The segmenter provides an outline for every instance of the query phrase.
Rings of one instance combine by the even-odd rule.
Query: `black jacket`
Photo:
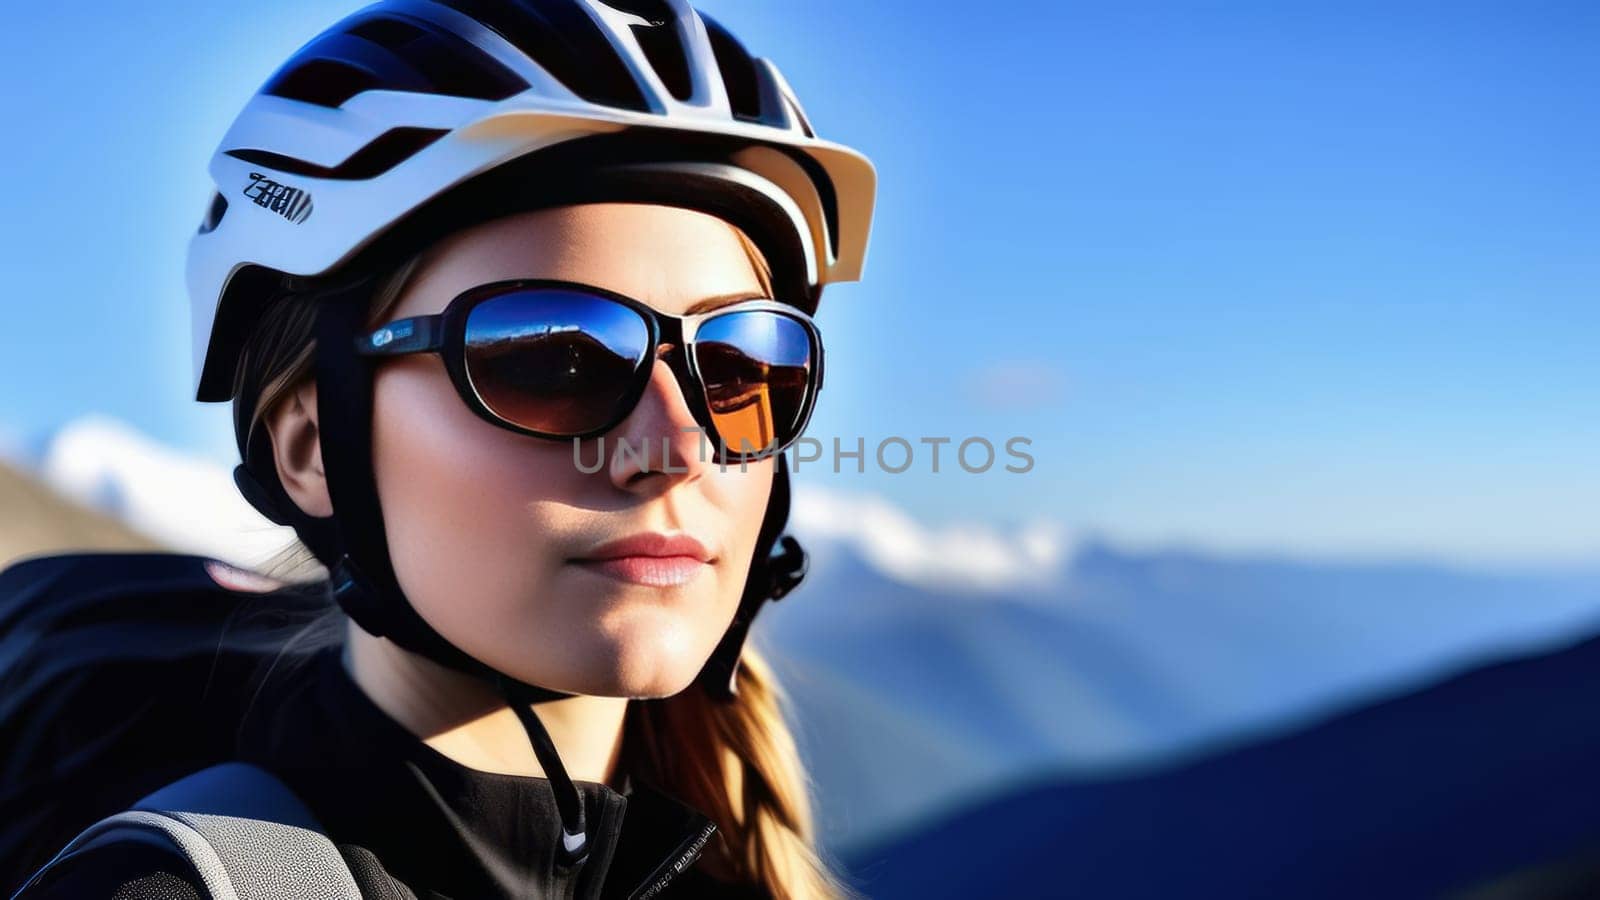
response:
[[[545,779],[487,773],[463,767],[427,746],[369,700],[343,669],[338,645],[283,662],[274,677],[258,677],[278,648],[274,627],[315,612],[331,601],[314,591],[245,596],[221,589],[205,574],[203,558],[160,554],[98,554],[33,560],[0,574],[0,892],[7,896],[76,832],[179,776],[227,759],[244,759],[279,774],[305,801],[344,855],[365,897],[470,900],[498,898],[761,897],[763,892],[722,884],[692,865],[716,834],[710,819],[650,785],[632,781],[620,792],[602,784],[579,781],[591,829],[589,858],[574,870],[557,869],[553,858],[561,823]],[[121,848],[96,852],[29,896],[162,900],[200,895],[196,876],[156,847]]]

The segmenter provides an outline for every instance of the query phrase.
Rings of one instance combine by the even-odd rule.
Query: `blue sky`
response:
[[[931,522],[1050,519],[1132,543],[1343,556],[1422,557],[1498,565],[1600,559],[1600,178],[1600,128],[1592,111],[1600,8],[1590,4],[1016,4],[992,6],[841,0],[704,2],[754,50],[779,62],[823,135],[863,149],[880,167],[880,207],[864,283],[830,288],[820,319],[829,346],[830,384],[810,432],[821,439],[1030,437],[1033,471],[929,474],[923,457],[905,475],[808,472],[801,477],[835,489],[881,492]],[[250,5],[157,0],[139,4],[37,5],[0,35],[7,141],[0,251],[11,294],[0,339],[0,433],[27,442],[89,411],[115,415],[161,439],[228,462],[234,453],[225,408],[192,404],[181,257],[210,192],[203,168],[235,111],[285,56],[355,4],[293,0]]]

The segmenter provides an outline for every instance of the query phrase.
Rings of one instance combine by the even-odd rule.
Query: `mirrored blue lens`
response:
[[[649,328],[637,311],[605,298],[563,289],[530,289],[494,297],[475,305],[467,316],[464,360],[467,376],[480,399],[493,414],[520,427],[549,435],[578,435],[592,432],[618,419],[637,382],[636,376],[649,352]]]

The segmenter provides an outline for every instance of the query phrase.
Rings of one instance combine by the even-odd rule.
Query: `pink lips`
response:
[[[607,543],[574,561],[580,566],[622,581],[649,586],[672,586],[684,584],[696,577],[714,558],[704,544],[687,534],[669,535],[657,532],[647,532]]]

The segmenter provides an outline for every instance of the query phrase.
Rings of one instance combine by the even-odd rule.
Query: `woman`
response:
[[[236,479],[253,505],[294,530],[333,577],[320,588],[338,602],[280,648],[237,723],[236,756],[280,777],[317,817],[368,897],[831,896],[843,890],[814,847],[805,781],[768,669],[744,639],[756,612],[799,582],[805,556],[783,530],[789,491],[782,451],[801,434],[822,383],[822,344],[811,318],[824,284],[860,277],[875,179],[863,156],[817,139],[778,71],[680,0],[384,0],[339,23],[300,50],[252,99],[211,163],[218,193],[189,253],[200,401],[232,401],[242,456]],[[121,845],[69,860],[23,896],[204,897],[197,877],[161,850]],[[216,574],[226,587],[250,589],[237,575]]]

